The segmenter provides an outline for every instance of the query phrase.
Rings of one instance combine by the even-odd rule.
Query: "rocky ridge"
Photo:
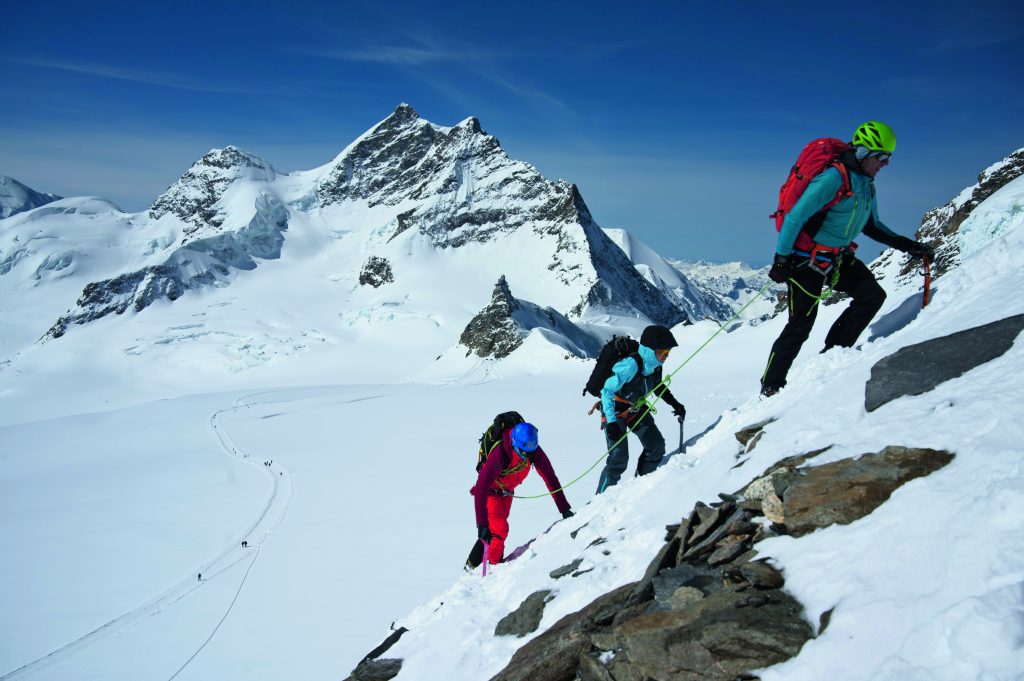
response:
[[[459,346],[466,348],[466,355],[473,353],[482,358],[500,359],[507,356],[521,346],[525,337],[534,329],[541,329],[547,332],[549,340],[560,345],[573,355],[579,357],[594,357],[599,350],[601,341],[596,337],[582,331],[565,317],[550,307],[544,308],[514,297],[503,274],[495,285],[490,303],[470,320],[459,339]]]
[[[670,325],[686,320],[686,314],[638,274],[626,255],[611,242],[595,222],[577,187],[567,182],[546,180],[532,165],[508,158],[497,139],[483,131],[477,118],[469,118],[448,129],[423,121],[412,107],[403,103],[387,118],[350,145],[326,169],[316,187],[316,197],[321,208],[362,201],[371,208],[390,207],[398,211],[385,240],[390,243],[408,230],[416,230],[439,248],[458,248],[471,244],[486,244],[502,236],[526,232],[552,246],[548,268],[564,286],[583,287],[586,291],[577,304],[562,313],[578,320],[593,306],[640,313],[657,322]]]
[[[931,244],[936,250],[936,256],[932,268],[932,276],[937,278],[960,263],[961,247],[959,231],[962,224],[980,204],[1010,182],[1024,174],[1024,149],[1019,149],[980,173],[976,184],[963,190],[959,195],[943,206],[928,211],[922,219],[921,226],[915,234],[916,239]],[[919,263],[892,249],[887,249],[871,266],[876,272],[887,268],[890,262],[897,261],[901,263],[896,278],[901,283],[908,283],[916,279]]]

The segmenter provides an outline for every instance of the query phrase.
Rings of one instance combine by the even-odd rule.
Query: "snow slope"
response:
[[[1024,180],[1017,179],[982,204],[962,235],[972,243],[961,265],[937,281],[932,305],[920,311],[914,287],[894,288],[876,324],[860,348],[814,354],[843,305],[825,307],[785,390],[767,402],[756,399],[757,379],[782,318],[724,333],[711,320],[673,329],[680,342],[666,366],[678,372],[672,390],[687,404],[686,450],[649,477],[627,480],[600,497],[592,496],[604,446],[588,401],[577,395],[591,367],[553,347],[535,330],[506,361],[440,365],[422,361],[445,346],[437,324],[484,302],[453,300],[427,314],[398,305],[384,289],[344,293],[332,287],[330,255],[309,262],[315,283],[299,297],[284,284],[293,275],[285,259],[260,263],[267,273],[163,305],[149,325],[108,318],[16,356],[0,374],[0,551],[17,559],[0,562],[1,592],[0,679],[339,679],[386,636],[392,623],[410,630],[387,654],[406,660],[398,679],[480,679],[498,672],[524,640],[493,637],[494,624],[538,588],[553,589],[541,630],[610,589],[639,578],[670,524],[701,501],[736,490],[777,459],[832,444],[821,462],[878,450],[891,444],[949,449],[957,456],[946,469],[908,484],[867,518],[796,539],[781,536],[758,546],[786,572],[787,588],[805,604],[810,622],[835,605],[830,628],[791,661],[761,673],[763,679],[1016,679],[1023,674],[1024,563],[1021,386],[1024,352],[1020,341],[1005,355],[924,395],[900,399],[866,415],[862,390],[873,363],[901,347],[1024,312],[1014,289],[1022,267]],[[495,412],[515,408],[536,423],[577,515],[540,535],[559,517],[550,499],[519,499],[513,507],[510,546],[541,535],[520,560],[496,567],[486,579],[460,571],[475,536],[470,494],[477,436]],[[777,416],[748,462],[737,468],[735,430]],[[296,331],[347,295],[360,305],[340,308],[330,329]],[[554,582],[548,572],[580,557],[588,573]],[[422,287],[450,253],[424,252]],[[678,427],[664,409],[656,417],[672,447]],[[521,494],[540,495],[544,486],[532,474]],[[319,237],[308,231],[293,247],[316,248]]]

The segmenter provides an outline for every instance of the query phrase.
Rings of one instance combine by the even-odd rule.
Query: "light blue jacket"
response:
[[[613,366],[612,373],[606,381],[601,393],[602,410],[609,423],[617,421],[614,396],[636,377],[639,369],[634,358],[630,356],[619,361]],[[650,377],[663,365],[656,358],[654,350],[643,345],[639,345],[638,353],[644,365],[643,372],[643,377]],[[658,384],[652,378],[650,386],[639,386],[642,391],[639,396],[647,393]]]
[[[853,195],[844,199],[828,210],[821,228],[814,237],[815,242],[832,247],[844,247],[850,244],[862,231],[871,218],[879,230],[892,237],[898,236],[881,222],[878,216],[877,206],[872,177],[850,170],[849,175]],[[785,218],[777,242],[776,253],[790,256],[797,236],[802,226],[839,193],[842,181],[840,173],[835,167],[830,167],[814,178],[800,198]]]

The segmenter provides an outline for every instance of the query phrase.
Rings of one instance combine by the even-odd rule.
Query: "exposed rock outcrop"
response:
[[[1024,149],[1019,149],[1001,161],[991,166],[979,174],[978,183],[966,189],[945,205],[931,210],[924,215],[920,228],[915,235],[917,239],[928,243],[937,249],[932,275],[937,278],[960,263],[961,246],[958,234],[961,225],[981,203],[1011,181],[1024,174]],[[903,283],[914,279],[920,262],[890,249],[871,265],[873,270],[883,269],[893,258],[898,258],[902,264],[897,279]]]
[[[277,174],[269,163],[234,146],[229,146],[223,149],[213,149],[201,158],[158,198],[153,202],[148,211],[151,218],[158,219],[167,214],[173,214],[186,224],[181,244],[186,244],[190,241],[219,233],[225,218],[225,208],[217,205],[230,187],[239,179],[252,179],[262,181],[272,181]]]
[[[256,200],[256,211],[249,224],[236,231],[230,231],[196,240],[175,250],[164,263],[89,284],[85,287],[74,308],[61,317],[47,332],[47,336],[57,338],[65,334],[71,325],[82,324],[113,314],[121,314],[129,310],[140,311],[160,299],[175,300],[189,290],[225,283],[232,269],[249,270],[256,268],[256,259],[279,259],[288,222],[288,213],[278,199],[262,193]]]
[[[642,277],[623,252],[599,229],[576,186],[564,181],[550,182],[531,165],[508,158],[497,139],[483,131],[477,118],[469,118],[448,129],[423,121],[412,107],[403,103],[387,118],[350,145],[334,162],[316,186],[317,201],[322,208],[354,201],[365,202],[370,208],[415,204],[397,215],[389,241],[412,228],[427,236],[439,248],[456,248],[475,243],[485,243],[520,230],[526,230],[555,246],[548,268],[566,286],[586,286],[586,292],[568,314],[578,316],[594,305],[622,309],[629,317],[638,312],[656,322],[670,326],[687,320],[686,313]]]
[[[369,285],[375,288],[379,288],[385,284],[394,282],[394,274],[390,263],[387,259],[376,256],[371,256],[366,262],[360,272],[359,279],[360,285]]]
[[[490,303],[472,318],[460,336],[459,345],[466,348],[466,354],[475,353],[478,357],[499,359],[507,356],[521,346],[525,337],[535,328],[546,332],[549,340],[563,347],[568,353],[580,357],[595,357],[600,348],[600,340],[583,330],[552,308],[545,308],[514,297],[503,274],[495,285]]]
[[[521,308],[519,301],[513,297],[503,274],[495,285],[490,303],[472,318],[460,336],[459,343],[467,348],[467,355],[473,352],[481,357],[493,357],[499,359],[508,355],[519,347],[523,341],[519,326],[513,318],[513,313]]]
[[[669,526],[666,541],[639,582],[628,584],[600,597],[581,610],[565,617],[517,651],[508,666],[491,681],[570,681],[577,679],[612,681],[731,681],[751,678],[751,671],[781,662],[797,655],[804,644],[826,628],[832,609],[823,616],[817,632],[808,624],[802,605],[784,590],[785,578],[782,569],[757,555],[756,544],[763,538],[787,532],[796,536],[837,523],[848,523],[873,511],[903,483],[943,467],[954,455],[935,450],[888,447],[881,452],[810,468],[800,468],[825,449],[789,458],[774,465],[736,495],[720,494],[722,501],[707,505],[700,502],[679,524]],[[780,509],[779,523],[767,523],[762,505],[768,489],[777,498]]]
[[[1002,355],[1009,350],[1024,326],[1024,315],[1017,315],[999,321],[905,347],[877,362],[871,369],[871,375],[865,387],[865,409],[870,412],[899,397],[924,394],[944,382],[960,376],[973,369]]]
[[[545,605],[551,598],[551,590],[542,590],[529,595],[517,609],[500,620],[497,625],[494,632],[496,636],[506,636],[511,635],[522,637],[537,630],[543,615]]]

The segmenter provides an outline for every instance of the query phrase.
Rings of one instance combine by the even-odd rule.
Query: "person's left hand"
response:
[[[930,260],[934,259],[935,251],[934,247],[924,242],[915,241],[907,248],[906,252],[913,257],[921,258],[926,257]]]

